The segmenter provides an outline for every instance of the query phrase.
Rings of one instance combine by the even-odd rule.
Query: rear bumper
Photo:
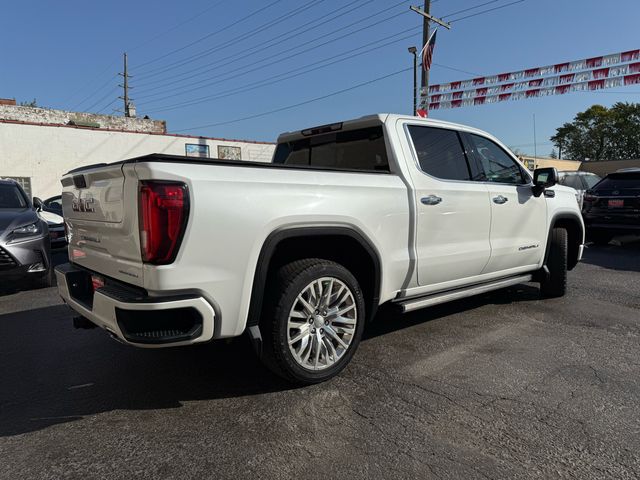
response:
[[[77,267],[71,264],[65,264],[56,267],[55,271],[60,295],[71,308],[124,343],[145,348],[157,348],[189,345],[209,341],[214,336],[215,310],[202,296],[193,295],[149,296],[142,290],[131,288],[117,282],[108,281],[105,286],[94,291],[89,286],[92,272]]]

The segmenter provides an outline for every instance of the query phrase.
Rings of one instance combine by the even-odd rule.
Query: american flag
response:
[[[425,71],[429,70],[431,66],[433,58],[433,53],[435,46],[437,30],[437,28],[429,38],[427,42],[424,46],[422,52],[422,64]]]

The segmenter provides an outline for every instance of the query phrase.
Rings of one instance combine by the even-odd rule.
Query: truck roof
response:
[[[379,125],[383,124],[390,121],[392,122],[398,119],[413,120],[425,125],[453,128],[459,130],[463,130],[472,133],[478,133],[487,136],[487,132],[468,126],[451,122],[427,118],[423,118],[410,115],[381,113],[363,116],[358,118],[317,126],[295,131],[285,132],[279,135],[277,141],[279,143],[283,143],[318,134],[327,133],[340,130],[349,130]]]

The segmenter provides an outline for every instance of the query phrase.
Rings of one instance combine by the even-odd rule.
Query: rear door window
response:
[[[420,168],[425,173],[439,179],[468,181],[472,180],[471,170],[459,135],[455,130],[421,126],[409,125],[408,129],[417,155]]]
[[[388,172],[390,170],[382,126],[344,131],[314,136],[290,142],[282,143],[277,146],[273,163],[289,165],[304,165],[323,168],[351,170]]]

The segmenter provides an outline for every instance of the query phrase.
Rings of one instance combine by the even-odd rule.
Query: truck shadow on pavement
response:
[[[64,304],[0,315],[0,437],[17,435],[42,429],[58,424],[79,420],[84,417],[119,409],[134,410],[176,409],[186,401],[234,398],[288,390],[295,388],[270,372],[258,361],[246,335],[229,343],[222,341],[195,347],[156,350],[140,349],[120,344],[109,338],[101,329],[73,330],[71,319],[72,315]],[[375,320],[365,328],[364,342],[375,337],[491,303],[508,303],[538,299],[538,288],[527,285],[520,285],[503,291],[438,306],[402,316],[393,308],[388,307],[381,309]]]
[[[600,246],[593,244],[588,244],[584,252],[582,262],[588,264],[608,269],[624,271],[640,272],[640,240],[632,241],[626,240],[621,245],[611,244],[604,246]]]

